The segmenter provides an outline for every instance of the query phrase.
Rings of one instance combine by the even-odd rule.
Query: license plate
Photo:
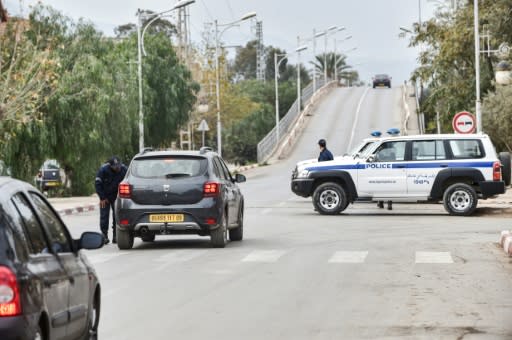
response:
[[[182,214],[151,214],[149,218],[151,223],[164,223],[183,222],[184,220],[184,215]]]
[[[47,182],[46,181],[45,186],[59,186],[59,182]]]

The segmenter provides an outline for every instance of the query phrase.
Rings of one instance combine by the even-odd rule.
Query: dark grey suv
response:
[[[148,151],[140,153],[133,158],[124,181],[120,184],[116,204],[117,242],[119,249],[129,249],[133,247],[134,237],[141,237],[144,242],[153,242],[156,235],[182,234],[192,234],[211,237],[212,246],[222,248],[227,244],[228,238],[232,241],[240,241],[243,237],[244,198],[237,184],[246,181],[245,176],[238,174],[233,177],[222,159],[209,148],[203,148],[199,151]]]

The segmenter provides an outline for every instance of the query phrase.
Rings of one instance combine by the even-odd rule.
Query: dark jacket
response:
[[[127,167],[123,164],[121,164],[121,169],[118,173],[112,170],[110,164],[106,163],[107,164],[102,165],[98,171],[96,176],[95,183],[96,191],[101,200],[107,199],[111,202],[115,201],[117,194],[119,185],[125,177],[127,171]]]
[[[319,158],[318,156],[318,161],[320,162],[324,161],[328,161],[333,160],[333,156],[331,152],[326,148],[324,148],[320,153]]]

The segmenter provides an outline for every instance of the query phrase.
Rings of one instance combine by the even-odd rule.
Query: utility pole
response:
[[[262,21],[256,21],[256,37],[257,41],[256,56],[256,74],[257,80],[265,82],[265,58],[264,53],[263,32]]]
[[[482,120],[480,86],[480,47],[479,24],[479,5],[478,0],[474,0],[474,27],[475,49],[475,62],[476,84],[476,111],[477,129],[477,133],[482,133]]]
[[[138,90],[139,94],[139,150],[141,153],[144,148],[144,120],[143,107],[142,76],[142,51],[141,38],[142,16],[142,11],[139,9],[137,12],[138,20],[137,24],[138,50],[138,80],[139,86]]]

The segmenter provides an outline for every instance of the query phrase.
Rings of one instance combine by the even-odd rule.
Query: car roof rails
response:
[[[371,131],[371,136],[374,137],[380,137],[382,136],[382,132],[378,131],[373,131],[372,133]]]
[[[199,151],[200,151],[200,154],[204,154],[208,152],[213,152],[213,148],[205,146],[201,147]]]

